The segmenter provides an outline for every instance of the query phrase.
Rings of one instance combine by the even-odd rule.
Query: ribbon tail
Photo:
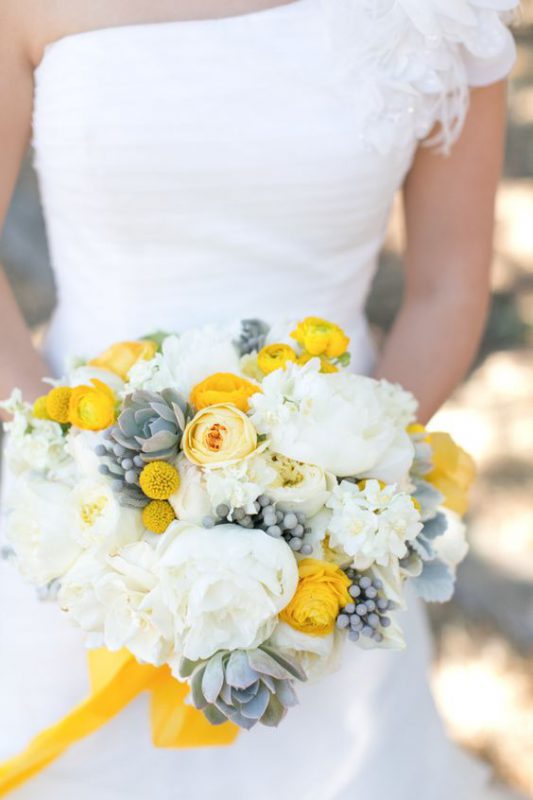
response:
[[[160,668],[157,679],[152,686],[151,713],[152,740],[155,746],[161,748],[184,748],[232,745],[239,733],[239,729],[234,723],[228,722],[216,726],[210,723],[200,711],[184,702],[189,690],[188,685],[173,678],[169,668]]]
[[[157,671],[153,666],[141,665],[130,654],[123,652],[113,654],[97,651],[90,657],[93,683],[93,691],[91,695],[57,723],[37,735],[30,743],[26,750],[0,765],[0,797],[3,797],[35,775],[62,755],[70,746],[91,734],[107,723],[144,690],[150,689]]]

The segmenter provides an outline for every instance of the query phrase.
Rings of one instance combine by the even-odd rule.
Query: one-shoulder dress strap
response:
[[[381,99],[381,114],[376,108],[375,119],[370,114],[367,136],[371,144],[384,151],[414,136],[447,151],[460,134],[467,111],[471,88],[487,85],[505,78],[513,66],[516,56],[515,44],[509,25],[517,16],[520,0],[320,0],[328,19],[331,38],[346,79],[362,81],[361,65],[365,66],[364,79],[370,80]],[[428,135],[438,123],[437,133],[428,140]]]

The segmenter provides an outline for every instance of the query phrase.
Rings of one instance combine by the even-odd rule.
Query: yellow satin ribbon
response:
[[[158,668],[139,664],[127,650],[111,653],[105,649],[90,652],[89,663],[91,694],[65,717],[36,736],[23,752],[0,765],[0,797],[4,796],[38,773],[58,758],[72,745],[98,730],[124,709],[134,698],[144,691],[151,691],[151,723],[153,744],[160,748],[178,748],[231,745],[238,735],[238,727],[229,722],[219,726],[212,726],[198,710],[184,702],[189,690],[187,685],[174,679],[167,667]]]

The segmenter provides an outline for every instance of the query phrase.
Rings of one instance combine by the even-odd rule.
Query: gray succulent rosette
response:
[[[210,724],[219,725],[230,720],[240,727],[249,730],[258,723],[275,728],[285,716],[289,708],[298,703],[294,682],[307,680],[306,674],[296,661],[272,647],[265,644],[257,648],[248,650],[219,651],[208,660],[198,661],[182,660],[179,671],[181,679],[189,679],[191,689],[190,700],[193,706],[202,711]]]

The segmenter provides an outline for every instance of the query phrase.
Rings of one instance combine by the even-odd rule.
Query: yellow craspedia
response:
[[[350,340],[339,326],[318,317],[308,317],[299,323],[291,335],[306,352],[313,356],[319,356],[324,355],[328,358],[338,358],[346,353]]]
[[[153,500],[143,509],[142,516],[142,520],[146,529],[157,534],[161,534],[165,532],[169,526],[176,518],[175,514],[169,502],[165,500]]]
[[[260,369],[266,376],[277,369],[285,369],[288,363],[297,361],[297,356],[294,350],[288,344],[281,343],[264,346],[257,355],[257,362]]]
[[[100,355],[88,362],[89,365],[108,370],[118,375],[122,380],[126,380],[131,369],[139,360],[151,360],[155,355],[157,351],[157,344],[149,340],[142,341],[128,341],[116,343],[110,347]]]
[[[335,564],[309,558],[299,562],[299,583],[295,594],[289,604],[280,614],[280,619],[295,629],[307,634],[315,636],[326,636],[334,630],[335,622],[340,610],[352,600],[348,591],[351,581],[343,571]]]
[[[178,490],[180,483],[180,478],[178,470],[169,463],[162,461],[154,461],[145,466],[140,474],[140,486],[145,495],[151,499],[156,500],[167,500]]]
[[[319,356],[320,364],[320,372],[328,374],[338,372],[338,367],[334,364],[325,356]],[[303,366],[307,363],[312,359],[317,357],[312,355],[309,353],[303,353],[298,359],[298,364]]]
[[[81,429],[94,431],[101,430],[111,426],[115,422],[116,416],[116,397],[113,391],[106,384],[94,378],[89,385],[78,386],[71,390],[69,405],[69,420],[72,425]]]
[[[34,403],[32,411],[34,417],[38,419],[45,420],[49,420],[50,417],[47,411],[47,395],[37,398]]]
[[[61,424],[66,424],[70,421],[69,416],[69,407],[73,389],[65,386],[60,386],[51,390],[46,397],[45,409],[47,414],[50,419]]]
[[[476,475],[475,462],[467,452],[457,445],[449,434],[441,432],[430,432],[429,441],[432,451],[433,470],[423,478],[430,483],[444,495],[443,505],[461,516],[465,514],[468,508],[468,495]]]
[[[232,404],[245,413],[249,407],[249,398],[254,394],[261,391],[260,387],[241,377],[231,373],[217,373],[210,376],[193,388],[190,398],[191,403],[198,411],[214,405],[223,404]]]

